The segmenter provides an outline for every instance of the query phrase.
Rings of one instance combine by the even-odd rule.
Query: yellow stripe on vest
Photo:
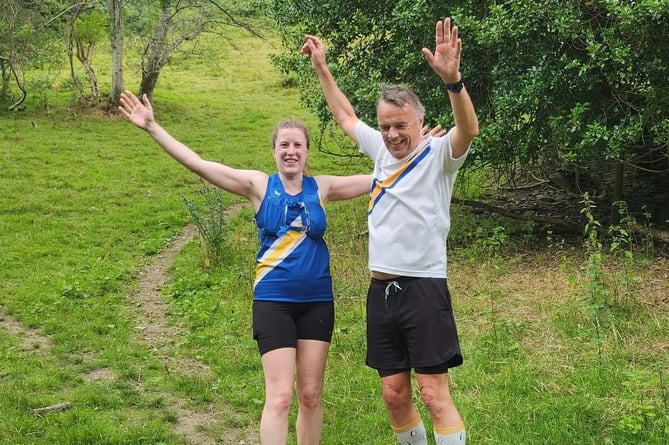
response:
[[[261,279],[269,273],[288,256],[291,252],[295,250],[306,237],[306,233],[294,230],[287,230],[284,234],[277,239],[264,253],[262,257],[258,261],[256,268],[256,278],[254,283],[254,287]]]

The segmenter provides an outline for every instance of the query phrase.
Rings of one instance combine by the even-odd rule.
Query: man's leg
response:
[[[432,374],[421,374],[417,373],[416,376],[420,389],[421,399],[430,413],[433,422],[435,439],[438,445],[464,445],[466,437],[464,424],[452,399],[448,383],[448,373]]]
[[[424,426],[419,414],[412,402],[411,380],[410,371],[403,372],[382,377],[382,390],[383,396],[396,437],[399,443],[406,445],[427,445],[427,440]]]

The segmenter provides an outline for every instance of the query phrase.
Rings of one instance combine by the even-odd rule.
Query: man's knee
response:
[[[401,407],[412,403],[411,385],[383,384],[382,387],[383,398],[387,405],[391,409]]]

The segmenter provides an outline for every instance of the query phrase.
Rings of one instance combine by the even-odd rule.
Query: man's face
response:
[[[423,117],[418,115],[417,109],[409,104],[401,107],[381,100],[377,108],[377,115],[379,127],[386,147],[393,157],[399,159],[403,158],[415,148],[416,148],[422,139],[421,133],[421,129],[423,125]]]

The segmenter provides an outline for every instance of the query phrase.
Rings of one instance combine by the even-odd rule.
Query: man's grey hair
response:
[[[389,103],[402,108],[409,104],[414,107],[421,118],[425,113],[425,108],[416,94],[410,88],[400,85],[390,85],[383,87],[377,103],[377,107],[382,102]]]

